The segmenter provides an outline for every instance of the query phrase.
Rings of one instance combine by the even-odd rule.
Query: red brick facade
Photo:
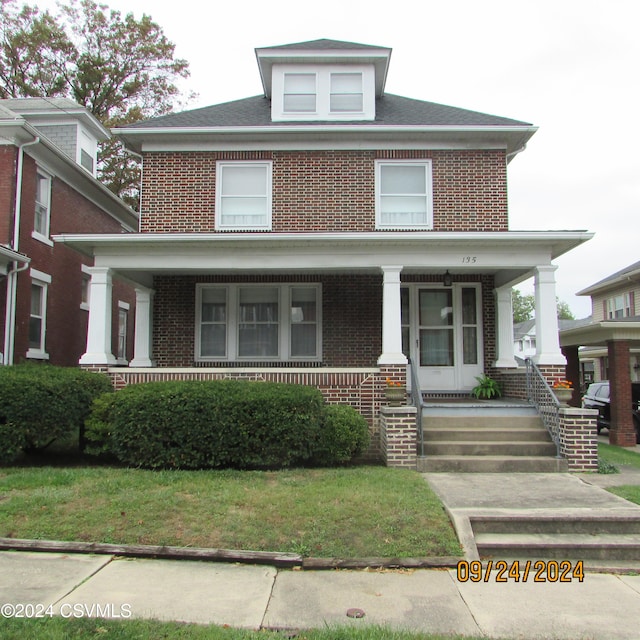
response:
[[[198,152],[146,153],[143,176],[143,197],[141,205],[141,231],[162,233],[215,232],[215,190],[216,162],[220,160],[269,160],[273,163],[272,186],[272,231],[277,232],[312,232],[375,231],[375,159],[432,159],[434,231],[508,231],[506,161],[504,151],[428,151],[408,150],[403,151],[313,151],[235,152]]]
[[[51,364],[75,367],[86,348],[86,338],[88,311],[81,308],[82,284],[82,265],[90,265],[92,261],[68,247],[33,238],[37,164],[25,153],[23,163],[19,251],[31,258],[30,267],[18,274],[14,362],[19,363],[26,359],[29,348],[29,330],[31,286],[31,268],[52,277],[47,289],[45,349]],[[61,233],[118,233],[122,231],[121,223],[83,196],[68,184],[54,176],[51,182],[50,217],[50,235]],[[16,148],[7,146],[0,148],[0,228],[3,243],[10,244],[13,234],[13,214],[16,182],[15,167]],[[132,287],[114,281],[112,335],[114,354],[117,350],[118,302],[123,301],[129,305],[128,357],[132,357],[135,297]],[[6,287],[2,286],[0,293],[3,308],[2,323],[5,319]]]

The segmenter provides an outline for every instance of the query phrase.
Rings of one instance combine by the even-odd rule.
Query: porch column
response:
[[[131,367],[153,367],[154,363],[151,358],[151,342],[152,308],[153,290],[145,288],[135,288],[136,299],[134,341],[134,356],[128,365]]]
[[[566,360],[561,351],[559,341],[559,332],[557,316],[557,306],[555,282],[555,272],[557,267],[553,265],[536,266],[535,281],[535,315],[536,337],[536,354],[533,359],[537,365],[566,365]]]
[[[503,287],[495,289],[496,299],[497,327],[497,359],[493,365],[498,368],[514,368],[518,366],[514,356],[514,339],[513,322],[512,299],[512,288],[510,287]]]
[[[117,361],[112,352],[112,271],[108,268],[92,267],[88,269],[91,278],[90,285],[88,326],[86,351],[80,359],[79,365],[115,365]]]
[[[402,352],[401,306],[400,285],[400,276],[403,266],[382,266],[383,278],[383,303],[382,326],[382,353],[378,360],[378,364],[383,365],[396,364],[407,365],[407,358]]]
[[[633,447],[636,443],[636,436],[632,413],[632,392],[629,350],[629,342],[624,340],[612,340],[607,342],[609,362],[610,398],[610,413],[611,427],[609,433],[609,443],[624,447]]]

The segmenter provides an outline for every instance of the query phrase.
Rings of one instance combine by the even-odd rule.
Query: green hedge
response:
[[[0,367],[0,460],[7,462],[16,458],[23,449],[42,449],[58,438],[70,436],[81,432],[85,419],[90,413],[93,400],[112,389],[108,377],[76,368],[56,367],[48,365],[27,364]]]
[[[216,468],[265,469],[312,463],[327,465],[344,462],[362,450],[368,440],[368,429],[365,421],[351,408],[337,411],[325,405],[320,391],[316,388],[298,385],[230,380],[155,382],[130,386],[118,392],[95,400],[92,414],[87,423],[87,439],[91,441],[91,452],[113,453],[125,465],[155,469],[175,468],[188,469]]]

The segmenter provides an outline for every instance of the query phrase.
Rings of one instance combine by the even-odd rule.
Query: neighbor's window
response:
[[[30,309],[28,333],[28,345],[27,358],[46,359],[49,357],[46,351],[46,330],[47,300],[48,286],[51,282],[51,277],[47,274],[31,269],[30,273],[32,280],[31,284],[30,303]]]
[[[51,179],[48,175],[38,171],[36,175],[36,188],[35,205],[34,228],[34,232],[39,235],[48,238],[49,233],[50,215]]]
[[[271,162],[218,162],[217,167],[216,204],[216,228],[222,230],[266,230],[271,228]]]
[[[607,319],[617,319],[634,315],[632,307],[633,307],[633,296],[629,293],[625,293],[613,297],[607,300]]]
[[[378,228],[411,229],[424,228],[432,228],[432,192],[431,161],[426,160],[417,162],[409,161],[376,161],[376,215]]]
[[[124,302],[119,302],[118,319],[118,332],[117,355],[118,360],[125,361],[127,356],[127,344],[128,324],[129,304]]]

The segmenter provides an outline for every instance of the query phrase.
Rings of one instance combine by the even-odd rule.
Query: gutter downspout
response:
[[[17,280],[18,273],[27,269],[29,262],[20,267],[16,261],[7,275],[7,287],[3,365],[13,364],[14,354],[16,316]],[[23,173],[24,148],[40,143],[40,139],[37,135],[34,140],[18,145],[18,153],[16,175],[16,190],[14,208],[14,223],[13,238],[11,247],[14,251],[19,252],[19,244],[21,213],[21,192]]]

